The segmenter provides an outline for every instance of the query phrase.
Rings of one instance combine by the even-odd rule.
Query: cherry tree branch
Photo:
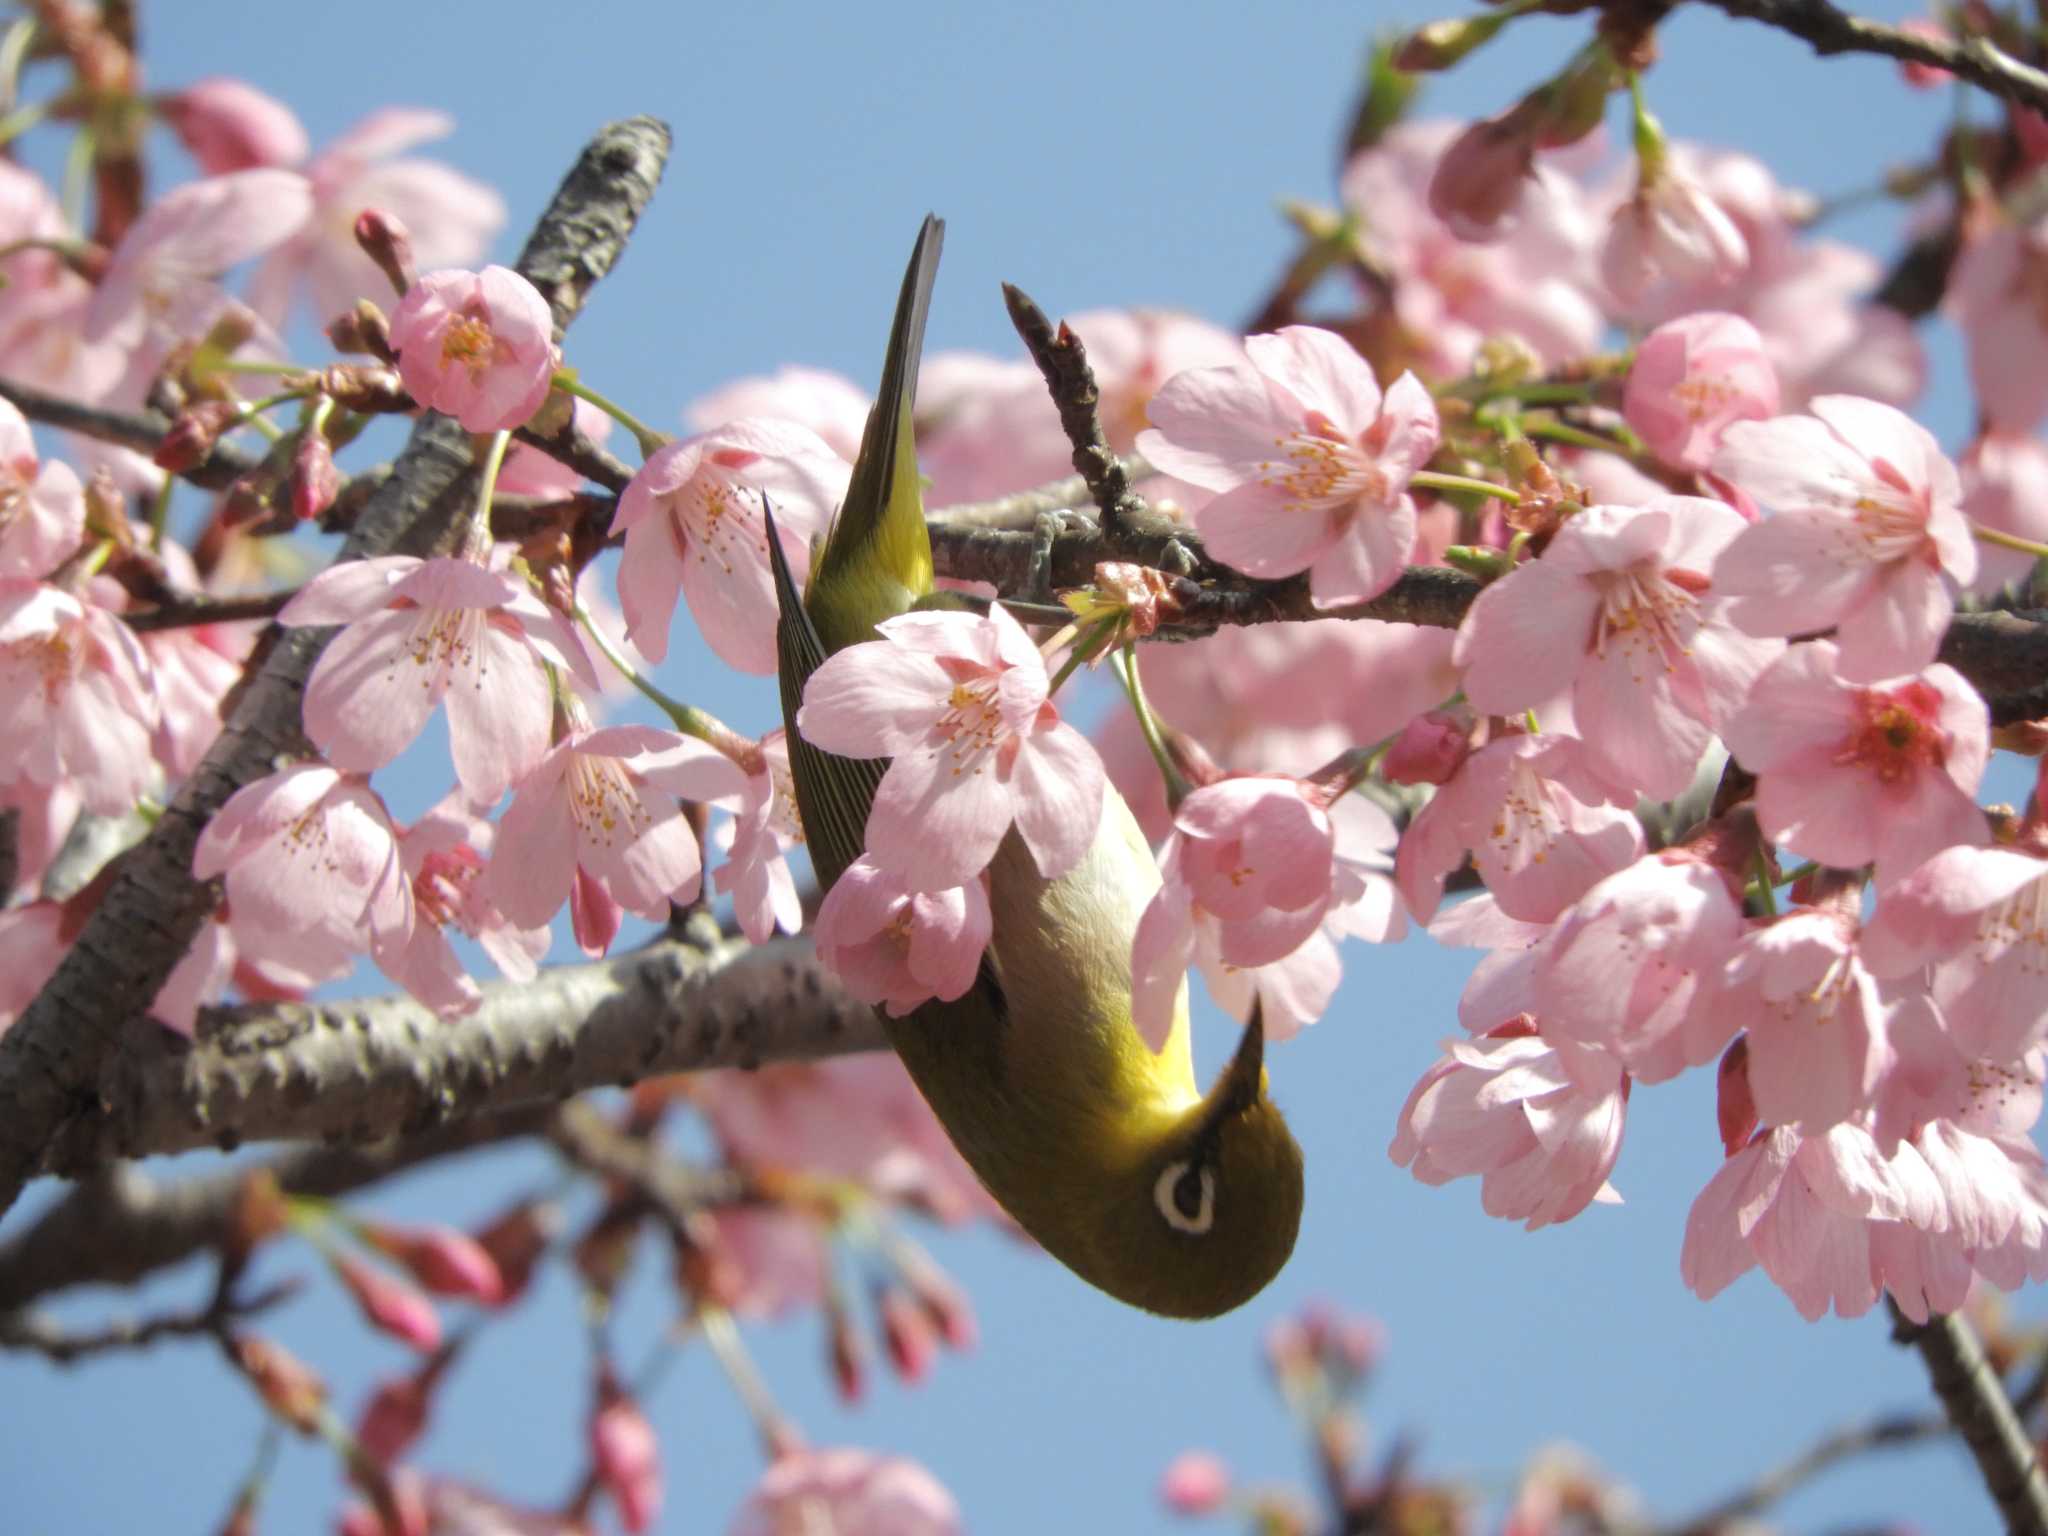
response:
[[[1845,12],[1827,0],[1701,0],[1731,16],[1758,21],[1807,42],[1817,54],[1866,53],[1940,68],[1993,94],[2038,111],[2048,112],[2048,74],[2003,52],[1986,38],[1972,37],[1961,42],[1921,35]]]
[[[1046,383],[1064,432],[1073,448],[1072,461],[1100,510],[1100,525],[1113,539],[1149,509],[1133,490],[1129,478],[1109,444],[1099,418],[1100,391],[1080,338],[1063,322],[1055,329],[1040,307],[1017,286],[1005,283],[1002,289],[1010,319]]]
[[[261,1165],[243,1164],[165,1184],[124,1162],[97,1171],[50,1205],[33,1223],[0,1246],[0,1315],[22,1308],[44,1296],[84,1284],[129,1285],[201,1253],[220,1249],[229,1236],[238,1193],[255,1166],[267,1168],[285,1194],[333,1198],[370,1186],[422,1164],[542,1131],[554,1111],[550,1106],[534,1107],[458,1120],[426,1132],[365,1147],[339,1146],[295,1149]]]
[[[1954,1433],[1947,1419],[1937,1414],[1891,1414],[1840,1427],[1825,1434],[1797,1454],[1765,1472],[1749,1486],[1676,1525],[1664,1528],[1670,1536],[1716,1536],[1722,1532],[1737,1529],[1839,1462],[1874,1451],[1922,1443]]]
[[[446,1121],[564,1099],[594,1087],[622,1085],[660,1074],[818,1057],[881,1048],[886,1041],[875,1011],[846,994],[820,967],[807,940],[785,939],[757,947],[724,938],[702,945],[675,937],[598,963],[548,968],[532,982],[492,984],[477,1010],[446,1020],[407,996],[208,1009],[190,1046],[148,1019],[136,1018],[94,1085],[97,1113],[75,1118],[44,1146],[35,1171],[73,1175],[117,1158],[268,1140],[323,1140],[361,1144],[417,1133]]]
[[[96,1354],[147,1348],[168,1337],[216,1337],[222,1329],[268,1310],[296,1294],[300,1284],[294,1280],[277,1283],[242,1298],[223,1292],[206,1306],[131,1320],[119,1320],[92,1331],[71,1331],[45,1315],[34,1313],[0,1315],[0,1348],[38,1353],[56,1363],[67,1365]]]
[[[1913,1323],[1888,1296],[1895,1342],[1913,1346],[1921,1355],[1932,1385],[1952,1425],[1967,1444],[2011,1536],[2048,1536],[2048,1485],[2026,1429],[2019,1422],[2001,1382],[1967,1321],[1959,1315],[1934,1315],[1924,1324]]]
[[[191,875],[192,853],[202,826],[233,792],[307,752],[299,726],[300,692],[332,630],[297,629],[278,635],[205,759],[141,845],[125,861],[108,894],[37,999],[0,1041],[0,1198],[0,1214],[8,1209],[60,1130],[95,1118],[100,1072],[185,951],[217,897]],[[635,118],[607,126],[586,149],[534,231],[517,266],[550,302],[558,329],[573,319],[590,287],[617,259],[667,160],[670,132],[653,118]],[[393,553],[424,554],[450,541],[476,491],[469,436],[447,418],[429,412],[417,425],[390,478],[370,499],[338,559]]]
[[[0,377],[0,397],[15,405],[26,418],[101,441],[134,450],[146,457],[152,456],[173,423],[155,410],[130,412],[104,408],[55,395],[15,379]],[[180,473],[179,478],[207,489],[225,489],[242,475],[257,467],[259,460],[225,442],[219,442],[199,465]]]

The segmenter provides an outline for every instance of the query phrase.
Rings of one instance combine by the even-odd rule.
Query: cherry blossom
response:
[[[1629,1081],[1612,1058],[1604,1058],[1604,1071],[1587,1067],[1602,1058],[1582,1054],[1572,1067],[1526,1022],[1507,1024],[1474,1040],[1445,1040],[1444,1058],[1425,1073],[1403,1107],[1389,1155],[1425,1183],[1436,1185],[1474,1174],[1482,1176],[1482,1207],[1491,1215],[1524,1222],[1527,1231],[1572,1218],[1593,1201],[1619,1202],[1607,1179],[1620,1149]]]
[[[1672,495],[1639,508],[1591,507],[1569,518],[1539,559],[1524,564],[1484,589],[1461,625],[1455,658],[1465,669],[1466,698],[1477,710],[1508,715],[1545,702],[1569,689],[1587,766],[1618,794],[1671,798],[1686,788],[1717,727],[1738,705],[1783,644],[1737,632],[1708,572],[1745,526],[1739,516],[1718,502]],[[1582,644],[1558,643],[1559,635],[1586,638]]]
[[[934,997],[948,1001],[961,997],[973,984],[993,927],[988,898],[978,873],[956,888],[919,891],[865,854],[843,872],[820,906],[814,936],[820,961],[860,1000],[885,1007],[890,1017],[903,1017]]]
[[[531,981],[550,944],[545,925],[515,926],[489,898],[484,879],[493,828],[465,808],[459,793],[451,795],[400,836],[401,860],[413,894],[414,921],[403,943],[380,945],[375,952],[380,967],[416,997],[445,1015],[471,1011],[482,998],[451,947],[446,930],[451,926],[479,944],[508,980]]]
[[[1959,461],[1963,509],[1975,524],[2039,543],[2048,541],[2048,444],[2036,436],[1992,430],[1975,439]],[[1971,589],[1989,595],[2030,576],[2037,558],[2026,552],[1978,541],[1978,576]]]
[[[984,617],[955,612],[911,612],[876,625],[878,640],[851,645],[829,657],[807,682],[797,728],[813,746],[848,757],[891,757],[865,827],[870,857],[912,890],[936,891],[966,884],[987,866],[1013,822],[1043,877],[1054,880],[1077,863],[1092,845],[1102,813],[1105,777],[1095,752],[1050,701],[1045,661],[1021,626],[998,604]]]
[[[66,782],[77,788],[87,809],[108,817],[126,814],[155,778],[150,746],[160,715],[148,662],[135,636],[113,615],[56,588],[20,578],[0,578],[0,784],[28,783],[49,791]]]
[[[1740,904],[1724,873],[1686,849],[1669,849],[1643,858],[1597,884],[1568,911],[1534,956],[1531,974],[1545,1037],[1556,1045],[1592,1047],[1616,1056],[1632,1077],[1656,1083],[1714,1059],[1743,1021],[1721,1003],[1721,975],[1746,927]]]
[[[1422,383],[1406,372],[1383,395],[1370,367],[1341,337],[1313,327],[1295,326],[1245,341],[1249,365],[1190,370],[1166,381],[1149,406],[1154,428],[1139,435],[1138,447],[1156,467],[1220,494],[1195,512],[1195,524],[1213,556],[1254,576],[1279,577],[1307,570],[1317,607],[1367,600],[1391,586],[1414,550],[1417,512],[1406,485],[1435,451],[1440,431],[1434,405]]]
[[[85,513],[83,487],[75,471],[60,459],[40,462],[27,420],[11,402],[0,401],[0,576],[45,577],[75,552],[84,536]]]
[[[1985,704],[1953,669],[1939,663],[1916,674],[1859,687],[1838,678],[1835,643],[1821,640],[1794,646],[1759,679],[1748,702],[1723,728],[1730,751],[1759,778],[1755,806],[1765,834],[1818,861],[1848,869],[1876,860],[1881,879],[1892,878],[1950,844],[1982,844],[1987,833],[1973,798],[1989,752]]]
[[[803,841],[784,733],[779,727],[761,739],[759,767],[749,773],[741,802],[732,820],[722,825],[717,834],[728,856],[713,876],[716,889],[733,896],[736,918],[751,943],[765,943],[776,929],[793,934],[802,929],[803,916],[794,878],[787,863],[786,852]]]
[[[1872,971],[1882,977],[1905,977],[1933,964],[1931,989],[1957,1047],[1967,1057],[1986,1057],[1995,1062],[2015,1062],[2041,1040],[2048,1011],[2048,863],[2037,848],[1989,848],[1945,847],[1882,892],[1864,944]]]
[[[1626,383],[1623,405],[1625,419],[1653,454],[1674,466],[1697,472],[1707,469],[1727,429],[1738,421],[1770,418],[1780,409],[1778,378],[1755,326],[1742,317],[1715,311],[1684,315],[1655,328],[1638,344]]]
[[[391,157],[453,131],[454,119],[439,111],[398,107],[375,110],[325,148],[304,168],[311,195],[311,212],[298,234],[271,254],[251,278],[249,303],[273,325],[282,327],[294,289],[300,289],[320,322],[349,309],[360,298],[389,299],[390,284],[356,242],[354,227],[359,213],[373,207],[405,226],[420,270],[465,267],[476,262],[505,220],[505,205],[496,192],[433,160]]]
[[[412,928],[412,897],[400,857],[397,832],[382,803],[367,784],[323,764],[299,763],[239,789],[203,829],[194,852],[193,873],[202,880],[222,875],[237,928],[262,942],[264,952],[314,973],[326,972],[380,940],[402,942]]]
[[[955,1149],[895,1054],[882,1052],[810,1062],[767,1065],[758,1070],[705,1073],[691,1078],[693,1094],[726,1156],[736,1162],[783,1167],[856,1183],[887,1199],[912,1203],[950,1222],[1002,1214]]]
[[[1757,1115],[1766,1126],[1795,1125],[1808,1136],[1869,1110],[1878,1082],[1891,1063],[1886,1014],[1876,983],[1858,955],[1856,918],[1835,910],[1808,909],[1791,912],[1746,936],[1727,965],[1718,1009],[1747,1023],[1747,1079]]]
[[[552,747],[521,784],[499,824],[496,850],[482,883],[482,894],[520,928],[541,928],[568,899],[577,939],[587,954],[603,954],[616,934],[621,908],[653,921],[666,917],[670,902],[689,902],[699,890],[702,856],[680,799],[707,801],[742,793],[744,778],[728,759],[702,743],[649,727],[626,725],[593,730],[580,722]]]
[[[1283,1041],[1324,1014],[1342,978],[1339,942],[1347,936],[1382,943],[1402,937],[1406,922],[1384,866],[1398,835],[1385,811],[1358,796],[1346,795],[1317,811],[1307,827],[1286,825],[1294,816],[1289,808],[1251,805],[1252,816],[1235,829],[1229,817],[1246,807],[1222,800],[1199,811],[1197,828],[1220,833],[1204,847],[1177,827],[1164,855],[1161,887],[1140,916],[1133,944],[1132,1018],[1141,1037],[1156,1050],[1163,1048],[1181,1003],[1181,985],[1191,963],[1199,967],[1215,1003],[1232,1016],[1248,1017],[1256,1000],[1268,1040]],[[1305,841],[1310,851],[1321,847],[1328,827],[1328,877],[1306,909],[1271,909],[1229,919],[1203,904],[1197,888],[1214,890],[1219,873],[1227,884],[1232,846],[1242,858],[1247,834],[1256,842],[1261,862],[1269,861],[1282,843]],[[1224,897],[1224,906],[1243,907],[1234,890]]]
[[[1427,924],[1439,908],[1446,878],[1470,855],[1480,876],[1508,916],[1540,924],[1553,920],[1599,880],[1633,863],[1643,852],[1642,828],[1630,810],[1605,803],[1605,790],[1586,770],[1587,746],[1574,736],[1547,733],[1503,735],[1469,756],[1417,814],[1402,837],[1396,856],[1396,876],[1409,912]]]
[[[1634,193],[1614,210],[1600,253],[1600,271],[1607,286],[1625,308],[1635,306],[1654,285],[1665,283],[1682,286],[1727,281],[1743,273],[1749,262],[1749,249],[1740,229],[1703,186],[1688,173],[1683,163],[1661,153],[1653,159],[1643,158],[1641,178]]]
[[[809,430],[786,421],[757,419],[731,422],[715,430],[653,452],[622,493],[611,531],[626,538],[618,591],[632,642],[652,661],[663,660],[678,594],[685,599],[706,641],[724,662],[740,671],[763,674],[775,671],[775,603],[762,498],[771,496],[785,553],[798,576],[808,569],[809,543],[845,492],[850,468]]]
[[[159,100],[156,109],[191,154],[204,174],[211,176],[258,167],[292,167],[305,160],[310,148],[304,129],[288,106],[242,80],[218,76],[201,79]]]
[[[1865,1129],[1844,1122],[1812,1137],[1788,1126],[1760,1132],[1750,1145],[1727,1160],[1695,1201],[1688,1217],[1680,1265],[1684,1283],[1706,1301],[1759,1263],[1809,1322],[1833,1308],[1842,1318],[1860,1316],[1874,1304],[1882,1286],[1882,1271],[1873,1233],[1886,1223],[1906,1223],[1925,1232],[1946,1225],[1940,1189],[1924,1158],[1909,1143],[1885,1158]],[[1916,1259],[1907,1248],[1892,1258]]]
[[[278,615],[282,625],[345,625],[324,650],[307,684],[303,718],[309,735],[338,767],[359,772],[384,766],[411,744],[438,703],[447,702],[451,750],[458,778],[473,802],[488,808],[534,768],[548,748],[553,695],[546,668],[553,665],[595,686],[595,676],[575,632],[517,577],[489,570],[473,559],[389,556],[336,563],[309,582]]]
[[[709,433],[730,422],[755,418],[792,422],[809,430],[849,464],[857,457],[872,401],[866,391],[839,373],[790,364],[769,375],[744,377],[692,402],[684,412],[686,423],[698,433]]]
[[[450,270],[426,273],[408,290],[391,319],[391,337],[406,388],[421,405],[451,415],[467,430],[479,433],[513,429],[526,423],[546,399],[560,355],[552,339],[552,318],[545,300],[527,279],[513,270],[492,264],[477,272]]]
[[[795,1450],[772,1463],[727,1528],[727,1536],[777,1536],[813,1528],[845,1532],[887,1532],[891,1536],[959,1536],[964,1526],[953,1498],[925,1469],[905,1459],[880,1457],[857,1449]]]
[[[1592,292],[1592,258],[1598,235],[1591,203],[1573,181],[1542,166],[1522,183],[1515,239],[1479,245],[1462,239],[1430,209],[1428,194],[1439,159],[1463,125],[1439,119],[1400,122],[1347,165],[1340,184],[1344,203],[1361,227],[1363,239],[1387,270],[1401,274],[1391,298],[1404,340],[1435,374],[1454,375],[1468,369],[1483,343],[1494,337],[1515,337],[1550,365],[1596,350],[1607,321]]]
[[[215,282],[226,271],[281,244],[304,225],[313,208],[313,194],[305,177],[292,170],[256,167],[189,183],[158,198],[126,234],[94,291],[83,321],[86,341],[113,344],[132,354],[149,345],[153,355],[202,331],[224,299]]]
[[[1891,406],[1847,396],[1824,396],[1811,402],[1812,415],[1737,423],[1727,429],[1712,469],[1776,513],[1728,545],[1711,574],[1718,593],[1734,599],[1730,618],[1750,634],[1789,636],[1835,626],[1841,676],[1861,683],[1917,670],[1932,660],[1954,608],[1954,588],[1976,579],[1978,555],[1960,504],[1958,473],[1927,431]]]
[[[1963,331],[1974,398],[1992,429],[2024,434],[2033,431],[2048,412],[2048,322],[2039,297],[2048,274],[2048,218],[2022,227],[2003,220],[1963,245],[1946,290],[1945,305]]]

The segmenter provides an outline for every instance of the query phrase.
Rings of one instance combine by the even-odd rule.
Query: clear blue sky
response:
[[[870,381],[908,239],[927,208],[950,220],[931,346],[1014,351],[996,284],[1017,280],[1055,313],[1127,303],[1177,307],[1236,323],[1287,257],[1276,197],[1333,195],[1334,150],[1371,26],[1438,14],[1419,0],[1288,5],[737,6],[468,4],[234,5],[144,5],[151,84],[236,74],[292,102],[318,145],[382,103],[445,107],[461,126],[435,153],[503,191],[513,219],[494,256],[506,261],[580,145],[603,120],[641,111],[668,118],[678,138],[666,183],[629,253],[573,331],[568,354],[590,380],[658,424],[732,376],[801,361]],[[1183,1446],[1213,1447],[1251,1480],[1297,1480],[1302,1448],[1260,1378],[1258,1341],[1267,1324],[1317,1295],[1384,1319],[1391,1347],[1370,1402],[1376,1437],[1415,1436],[1424,1466],[1497,1491],[1537,1446],[1566,1438],[1637,1487],[1661,1517],[1684,1515],[1845,1419],[1926,1402],[1924,1377],[1876,1318],[1809,1325],[1758,1275],[1706,1306],[1683,1291],[1676,1266],[1686,1207],[1719,1158],[1706,1079],[1638,1092],[1616,1181],[1628,1200],[1533,1237],[1481,1214],[1473,1182],[1429,1191],[1385,1159],[1396,1109],[1446,1033],[1468,958],[1420,943],[1347,953],[1348,984],[1322,1024],[1272,1057],[1275,1087],[1309,1155],[1309,1203],[1298,1254],[1273,1289],[1230,1319],[1191,1328],[1121,1310],[1043,1260],[985,1234],[936,1240],[937,1254],[973,1291],[985,1342],[914,1392],[883,1381],[859,1411],[842,1411],[825,1387],[816,1319],[748,1332],[776,1391],[812,1439],[915,1454],[955,1489],[976,1532],[1167,1530],[1152,1493],[1159,1470]],[[65,1372],[0,1356],[0,1527],[27,1535],[209,1529],[247,1463],[259,1410],[203,1346],[179,1346]],[[1822,61],[1761,29],[1687,11],[1668,27],[1651,99],[1673,133],[1750,149],[1823,195],[1856,187],[1927,145],[1948,102],[1902,91],[1879,61]],[[474,1352],[445,1396],[421,1461],[537,1503],[559,1499],[579,1470],[587,1363],[571,1295],[558,1278]],[[752,1436],[707,1359],[691,1353],[649,1402],[669,1471],[668,1532],[718,1531],[759,1468]],[[1990,1512],[1959,1453],[1945,1448],[1858,1464],[1784,1507],[1793,1530],[1907,1518],[1939,1532],[1990,1531]],[[319,1281],[270,1326],[333,1381],[352,1416],[368,1380],[403,1363]],[[1583,34],[1583,23],[1539,19],[1430,93],[1429,108],[1468,116],[1497,109]],[[549,1168],[524,1150],[423,1176],[374,1199],[379,1211],[476,1220]],[[772,689],[721,677],[679,631],[665,680],[745,728],[772,722]],[[320,1530],[336,1500],[331,1457],[289,1447],[262,1529]],[[63,1308],[74,1321],[197,1296],[207,1277],[194,1267],[131,1297],[86,1296]],[[1952,342],[1941,342],[1926,420],[1953,445],[1968,416]],[[644,1342],[666,1321],[666,1300],[644,1275],[622,1337]],[[1894,220],[1881,210],[1842,225],[1882,250]],[[1230,1036],[1212,1011],[1197,1049],[1212,1061]],[[1896,20],[1914,8],[1885,0],[1866,9]],[[295,1253],[267,1272],[315,1268]]]

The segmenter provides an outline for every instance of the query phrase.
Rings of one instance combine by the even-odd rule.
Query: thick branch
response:
[[[300,692],[331,631],[298,629],[278,637],[259,673],[242,695],[214,746],[147,839],[130,855],[103,902],[38,998],[0,1041],[0,1191],[3,1214],[60,1129],[93,1118],[96,1081],[121,1040],[181,957],[216,898],[189,873],[200,828],[232,793],[306,752],[299,726]],[[664,125],[641,117],[607,127],[591,144],[558,192],[521,257],[520,268],[550,301],[559,327],[574,317],[589,286],[614,263],[665,162],[670,137]],[[468,435],[449,419],[430,413],[418,423],[390,478],[368,503],[339,558],[426,552],[450,542],[476,491]]]
[[[1893,1319],[1893,1339],[1917,1349],[1950,1422],[1968,1446],[2011,1536],[2048,1536],[2048,1485],[2027,1433],[2016,1417],[2000,1380],[1967,1322],[1958,1315],[1934,1315],[1925,1325],[1912,1322],[1887,1298]]]
[[[98,1082],[99,1113],[75,1120],[45,1148],[37,1172],[74,1173],[113,1158],[274,1139],[319,1139],[360,1144],[418,1132],[449,1120],[564,1099],[580,1092],[665,1073],[810,1058],[883,1047],[885,1038],[873,1010],[840,989],[819,966],[807,940],[780,940],[758,947],[723,940],[706,949],[672,938],[602,963],[549,968],[531,983],[495,983],[474,1013],[444,1020],[408,997],[209,1010],[190,1046],[148,1020],[137,1020]]]
[[[1866,53],[1937,67],[2003,98],[2048,113],[2048,74],[2004,53],[1986,39],[1977,36],[1961,42],[1929,37],[1844,12],[1827,0],[1703,0],[1730,15],[1759,21],[1807,42],[1817,54]]]

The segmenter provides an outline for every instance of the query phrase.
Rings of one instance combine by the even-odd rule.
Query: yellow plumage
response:
[[[1235,1057],[1206,1095],[1193,1076],[1184,988],[1165,1050],[1154,1056],[1130,1023],[1130,947],[1140,914],[1161,882],[1153,857],[1126,805],[1110,788],[1094,846],[1074,870],[1047,882],[1013,830],[989,870],[994,939],[977,984],[956,1002],[930,1002],[906,1018],[885,1020],[893,1044],[957,1147],[997,1200],[1044,1248],[1090,1282],[1128,1303],[1171,1316],[1208,1317],[1240,1304],[1266,1285],[1292,1251],[1303,1199],[1301,1152],[1265,1091],[1262,1030],[1254,1018]],[[777,641],[793,777],[814,868],[827,889],[862,851],[863,829],[885,762],[842,759],[809,747],[794,726],[805,681],[828,654],[872,637],[873,626],[932,594],[932,564],[915,456],[911,407],[943,225],[927,218],[904,279],[880,385],[844,505],[814,563],[808,592],[799,600],[771,536],[781,610]]]

